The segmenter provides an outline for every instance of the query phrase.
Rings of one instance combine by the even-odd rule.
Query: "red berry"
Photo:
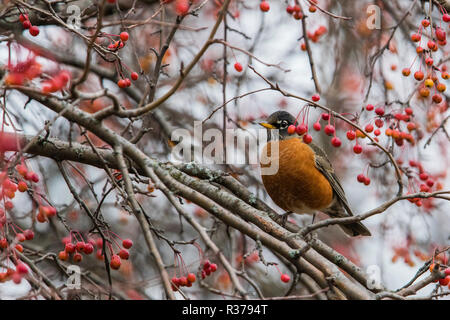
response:
[[[450,15],[446,13],[445,13],[442,18],[444,22],[450,22]]]
[[[340,139],[337,137],[333,137],[331,140],[332,145],[335,147],[340,147],[342,143]]]
[[[301,124],[299,124],[296,128],[296,133],[300,135],[301,135],[305,134],[308,130],[308,127],[303,123]]]
[[[430,179],[428,179],[426,183],[427,183],[427,184],[430,188],[433,187],[434,183],[434,181]]]
[[[65,251],[68,253],[73,253],[75,250],[75,245],[71,243],[66,243],[65,247]]]
[[[428,181],[428,177],[429,177],[427,173],[423,172],[424,173],[420,173],[419,176],[420,180],[426,181],[427,179]]]
[[[420,34],[415,33],[411,35],[411,40],[415,42],[419,42],[421,38]]]
[[[6,210],[10,210],[14,208],[14,204],[10,201],[6,201],[4,204],[4,206]]]
[[[449,276],[450,274],[450,267],[449,267],[445,269],[444,272],[446,276]]]
[[[438,103],[442,102],[442,96],[438,94],[434,94],[432,97],[432,99],[434,103]]]
[[[120,258],[124,260],[128,260],[129,256],[129,252],[125,249],[121,249],[118,254]]]
[[[124,239],[122,242],[123,247],[127,249],[130,249],[133,245],[133,243],[131,239]]]
[[[289,125],[289,127],[287,129],[288,134],[294,134],[296,130],[296,126],[294,125]]]
[[[430,25],[430,21],[427,19],[423,19],[421,23],[423,27],[428,27]]]
[[[73,257],[73,261],[77,263],[82,261],[82,256],[81,254],[77,252],[78,253],[75,253]]]
[[[315,122],[313,126],[314,130],[319,131],[321,130],[321,124],[319,122]]]
[[[22,275],[19,274],[19,273],[15,273],[12,275],[12,279],[15,284],[20,284],[22,279]]]
[[[124,31],[125,32],[121,32],[120,35],[120,39],[124,42],[128,40],[129,39],[129,35],[128,33]]]
[[[117,84],[120,88],[124,88],[127,87],[127,83],[126,83],[125,79],[120,79],[117,83]]]
[[[334,134],[335,133],[335,129],[333,125],[328,124],[328,125],[325,126],[324,131],[326,134],[330,136]]]
[[[371,180],[370,179],[369,177],[365,177],[364,181],[364,185],[369,185]]]
[[[375,131],[374,129],[374,134],[375,136],[379,136],[381,133],[382,132],[378,129],[376,129]]]
[[[241,72],[243,69],[242,65],[238,62],[237,61],[234,65],[234,67],[237,72]]]
[[[286,11],[289,15],[290,14],[294,13],[294,7],[289,5],[288,5],[286,9]]]
[[[189,4],[188,0],[176,0],[176,3],[175,10],[177,14],[183,16],[181,15],[186,15],[189,11]]]
[[[330,117],[330,114],[328,113],[322,113],[322,115],[321,116],[324,121],[328,121]]]
[[[179,286],[187,286],[188,282],[187,278],[185,277],[180,277],[179,280]]]
[[[80,252],[83,252],[85,247],[85,243],[83,242],[77,242],[76,245],[76,250]]]
[[[435,31],[436,37],[439,41],[445,41],[446,39],[446,34],[444,30],[442,28],[438,27],[437,27]]]
[[[358,174],[357,179],[358,182],[363,183],[365,180],[365,175],[363,174]]]
[[[26,14],[20,14],[19,17],[19,21],[23,23],[25,21],[29,20],[28,15]]]
[[[260,3],[260,7],[261,11],[265,12],[269,11],[270,7],[269,3],[265,1],[263,1]]]
[[[369,133],[373,131],[374,128],[372,124],[367,124],[365,128],[365,131]]]
[[[115,254],[114,253],[111,257],[110,265],[112,269],[117,270],[120,268],[121,264],[121,260],[119,256]]]
[[[347,131],[346,135],[348,140],[352,141],[353,140],[356,138],[356,134],[355,131],[351,130]]]
[[[196,277],[194,273],[189,273],[187,277],[187,280],[191,283],[195,282],[196,281]]]
[[[131,80],[128,78],[126,78],[124,79],[126,86],[127,87],[131,86]]]
[[[58,255],[58,258],[63,261],[67,261],[69,257],[69,254],[65,251],[60,251]]]
[[[308,134],[304,134],[306,135],[303,135],[303,142],[307,144],[311,143],[312,141],[312,136]]]
[[[28,229],[26,229],[26,231],[25,229],[23,233],[25,236],[26,240],[32,240],[34,237],[34,232],[32,230]]]
[[[86,243],[84,247],[84,253],[88,255],[92,253],[94,251],[94,247],[92,243]]]
[[[380,119],[376,119],[375,121],[375,125],[379,128],[383,127],[384,123],[383,120]]]
[[[419,81],[423,80],[424,76],[424,73],[423,72],[419,70],[420,71],[416,71],[414,74],[414,78]]]
[[[209,260],[206,260],[203,266],[203,270],[209,269],[211,264],[210,264]]]
[[[410,68],[405,68],[402,70],[402,74],[406,77],[409,76],[411,72]]]
[[[282,282],[287,283],[291,280],[290,279],[289,275],[285,274],[282,274],[280,278]]]
[[[375,113],[379,116],[383,116],[385,112],[384,108],[383,107],[379,107],[375,109]]]
[[[405,113],[408,115],[412,115],[413,113],[413,112],[412,108],[408,107],[406,108],[405,109]]]
[[[16,235],[16,239],[20,242],[24,242],[26,239],[25,235],[22,233],[17,233]]]
[[[29,29],[29,31],[30,35],[34,36],[34,37],[38,35],[39,33],[39,28],[36,26],[31,26]]]
[[[359,154],[362,152],[362,146],[358,144],[356,144],[353,148],[354,153]]]
[[[318,94],[314,94],[312,97],[312,101],[316,102],[320,100],[320,96]]]
[[[22,181],[19,181],[18,186],[18,190],[21,192],[26,192],[28,190],[28,186],[27,186],[26,182]]]
[[[28,273],[28,269],[26,265],[23,263],[21,262],[16,265],[16,272],[17,272],[22,275],[26,275]]]
[[[137,72],[132,72],[131,75],[131,79],[135,81],[139,78],[137,77],[139,77]]]
[[[28,20],[27,20],[22,23],[24,28],[25,29],[29,29],[32,25],[30,21]]]
[[[211,272],[215,272],[217,269],[217,265],[213,263],[213,264],[210,265],[210,268]]]
[[[366,110],[368,111],[372,111],[374,108],[375,107],[371,104],[369,104],[366,106]]]

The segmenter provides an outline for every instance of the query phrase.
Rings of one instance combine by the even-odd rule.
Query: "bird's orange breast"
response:
[[[329,182],[323,174],[316,168],[314,151],[306,144],[297,138],[289,139],[267,143],[262,152],[261,159],[261,167],[269,167],[273,161],[279,161],[279,167],[277,173],[272,175],[262,175],[262,181],[268,193],[274,202],[284,210],[300,213],[316,210],[320,210],[329,207],[333,200],[333,190]],[[279,153],[274,152],[279,143]]]

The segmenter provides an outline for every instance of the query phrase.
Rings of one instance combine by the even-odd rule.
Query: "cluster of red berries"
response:
[[[428,50],[425,50],[420,44],[422,38],[422,29],[427,28],[432,23],[427,19],[422,19],[418,32],[411,35],[411,41],[419,43],[419,45],[416,47],[416,51],[421,60],[424,61],[427,72],[426,78],[425,75],[421,68],[414,73],[414,78],[418,81],[424,80],[419,87],[419,95],[423,98],[430,96],[430,89],[434,88],[434,93],[431,100],[438,105],[443,99],[440,94],[446,90],[445,84],[438,82],[438,78],[435,72],[436,70],[441,71],[441,77],[447,80],[450,76],[443,68],[439,69],[434,63],[432,52],[438,51],[438,46],[442,47],[446,45],[446,33],[440,26],[433,27],[432,25],[430,32],[431,36],[427,42],[427,46]],[[411,67],[402,69],[402,74],[407,78],[411,73]],[[444,14],[442,18],[444,22],[449,22],[447,21],[449,14]],[[434,30],[434,36],[437,42],[434,41],[433,34],[433,28]]]
[[[0,272],[0,283],[2,283],[11,280],[16,284],[20,284],[23,277],[27,275],[29,271],[27,265],[20,261],[18,261],[15,269],[9,268],[7,268],[6,272]]]
[[[16,183],[9,178],[7,173],[7,171],[0,172],[0,182],[1,186],[0,193],[0,197],[5,197],[9,199],[13,199],[17,191],[24,192],[28,191],[28,185],[25,181],[18,178]],[[34,172],[28,170],[24,164],[18,164],[15,169],[18,173],[20,177],[28,181],[36,183],[39,181],[39,176]],[[14,204],[10,200],[6,200],[4,203],[4,207],[6,210],[10,210],[14,208]]]
[[[188,275],[186,276],[176,277],[176,276],[171,279],[172,285],[172,290],[174,291],[178,291],[178,288],[186,286],[187,287],[191,287],[194,282],[196,281],[196,277],[194,273],[188,273]]]
[[[15,238],[18,242],[22,242],[32,240],[34,237],[34,233],[31,229],[21,230],[18,226],[11,223],[10,224],[12,228],[16,234]],[[0,210],[0,229],[7,224],[6,223],[6,216],[5,212],[1,209]],[[1,238],[0,241],[0,250],[6,249],[9,247],[9,243],[7,239],[8,238]],[[20,243],[16,243],[14,248],[19,252],[23,253],[23,247]],[[17,232],[16,229],[18,229],[22,232]]]
[[[77,233],[73,233],[75,240],[75,243],[72,243],[72,233],[67,237],[63,238],[63,243],[65,246],[64,250],[59,252],[58,256],[60,260],[67,261],[72,253],[73,255],[72,260],[77,263],[82,261],[82,254],[91,255],[94,251],[95,247],[97,247],[96,256],[100,261],[104,260],[103,246],[103,242],[102,238],[90,239],[86,242],[82,238],[81,234]],[[133,244],[132,240],[128,239],[124,239],[122,242],[122,246],[117,254],[112,254],[111,255],[110,267],[115,270],[119,269],[121,265],[121,260],[129,260],[129,252],[130,251],[126,250],[131,248]],[[81,241],[76,240],[77,239],[76,234],[78,234],[81,239]],[[110,245],[109,247],[111,252],[112,253],[112,249]]]
[[[292,15],[294,19],[299,20],[301,20],[303,17],[304,16],[300,6],[296,4],[292,6],[290,5],[287,6],[286,11],[289,15]]]
[[[208,260],[206,260],[203,265],[203,266],[201,274],[202,279],[204,279],[212,273],[214,273],[217,269],[217,265],[214,263],[212,263]]]
[[[440,182],[436,183],[434,179],[426,172],[425,171],[421,163],[417,161],[411,160],[410,159],[409,164],[411,168],[417,168],[418,170],[418,177],[420,185],[419,186],[420,192],[431,192],[433,188],[437,190],[438,190],[442,187]],[[422,205],[422,200],[419,198],[410,198],[407,200],[416,205],[416,206],[421,207]],[[411,192],[407,193],[410,194]]]
[[[450,267],[448,267],[443,270],[445,276],[440,279],[434,281],[439,283],[441,286],[449,286],[449,290],[450,288]],[[430,272],[433,272],[438,266],[434,263],[432,263],[429,268]]]
[[[362,183],[367,186],[368,185],[369,185],[371,181],[369,177],[363,174],[358,174],[357,179],[358,182],[361,183]]]
[[[117,254],[112,254],[111,256],[110,267],[115,270],[117,270],[121,267],[122,260],[128,260],[129,258],[129,253],[128,249],[130,249],[131,248],[133,244],[132,240],[128,239],[124,239],[122,242],[123,249],[122,247]]]
[[[125,46],[126,41],[129,39],[129,35],[126,31],[122,32],[118,35],[112,34],[114,35],[104,34],[108,36],[108,37],[113,36],[117,36],[121,39],[116,41],[110,38],[110,44],[108,45],[108,49],[112,51],[115,51],[121,49]]]
[[[38,35],[39,33],[40,32],[38,27],[32,25],[27,14],[20,14],[19,17],[19,19],[22,24],[24,28],[29,30],[30,35],[34,37]]]
[[[56,92],[61,90],[66,86],[69,81],[71,77],[70,73],[69,72],[65,70],[61,70],[60,72],[50,79],[48,80],[43,81],[42,86],[42,92],[45,94]]]
[[[131,80],[128,78],[123,78],[119,80],[118,81],[117,83],[120,88],[125,88],[131,86]],[[137,72],[132,72],[130,76],[133,81],[136,81],[138,78],[139,77]]]

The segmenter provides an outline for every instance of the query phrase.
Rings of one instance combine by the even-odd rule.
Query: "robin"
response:
[[[269,116],[265,122],[260,124],[269,130],[269,141],[264,147],[260,163],[262,168],[270,166],[272,161],[278,161],[278,171],[274,174],[262,175],[262,179],[265,189],[276,204],[289,213],[314,213],[319,210],[332,217],[343,217],[354,216],[347,200],[343,189],[325,152],[318,146],[313,143],[305,144],[300,134],[289,134],[287,130],[290,125],[295,125],[296,120],[290,113],[283,111],[278,111]],[[353,236],[363,235],[370,236],[370,231],[360,222],[340,226],[348,235]],[[272,148],[277,148],[277,143],[279,149],[278,153],[272,152]],[[271,129],[279,129],[277,131]]]

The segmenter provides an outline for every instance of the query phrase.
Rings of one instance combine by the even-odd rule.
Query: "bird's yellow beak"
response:
[[[264,127],[268,129],[275,129],[276,127],[268,123],[266,123],[260,122],[259,124]]]

